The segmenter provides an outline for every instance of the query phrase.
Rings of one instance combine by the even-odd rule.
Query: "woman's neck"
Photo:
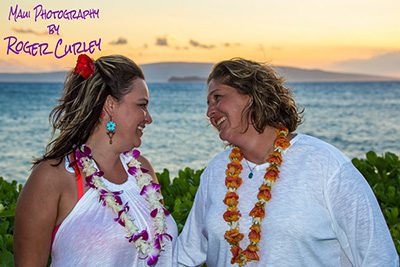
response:
[[[120,152],[115,150],[115,145],[109,145],[109,141],[107,136],[101,136],[101,133],[96,133],[96,132],[90,136],[86,143],[87,146],[91,149],[93,157],[97,163],[101,166],[105,167],[107,169],[112,167],[119,163],[119,158]]]
[[[241,139],[244,140],[239,144],[237,144],[244,156],[247,160],[257,164],[261,164],[266,162],[267,157],[273,152],[274,148],[274,143],[276,136],[275,128],[271,127],[266,127],[263,133],[259,133],[254,129],[251,126],[248,131],[243,136]]]

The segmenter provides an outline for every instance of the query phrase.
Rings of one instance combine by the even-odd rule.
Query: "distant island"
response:
[[[200,82],[205,83],[207,80],[207,78],[195,76],[191,76],[181,77],[172,76],[172,77],[168,79],[168,82],[173,83],[185,83],[196,82]]]
[[[147,82],[178,82],[182,83],[187,82],[205,82],[210,72],[213,65],[212,63],[178,62],[163,62],[159,63],[145,64],[141,65]],[[315,69],[306,69],[283,66],[275,66],[275,69],[284,77],[287,82],[357,82],[380,81],[399,81],[400,78],[387,77],[383,76],[348,73],[333,72]],[[62,83],[66,76],[67,72],[63,71],[59,72],[33,73],[0,73],[0,82],[53,82]]]

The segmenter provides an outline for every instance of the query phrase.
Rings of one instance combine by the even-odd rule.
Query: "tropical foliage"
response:
[[[353,163],[364,176],[370,185],[377,198],[384,215],[391,234],[396,246],[397,252],[400,253],[400,158],[395,154],[388,152],[382,156],[378,156],[375,152],[369,151],[364,159],[353,158]],[[165,168],[162,173],[157,173],[158,180],[161,185],[165,206],[171,213],[178,225],[179,232],[181,231],[192,206],[196,192],[200,182],[200,177],[203,170],[195,170],[188,168],[179,171],[178,176],[171,178],[169,171]],[[13,240],[14,220],[16,201],[23,186],[15,181],[9,182],[0,177],[0,267],[5,266],[13,266]]]
[[[366,159],[353,159],[352,162],[368,181],[377,199],[384,214],[387,225],[388,225],[398,253],[400,254],[400,174],[400,161],[398,156],[392,153],[388,152],[382,156],[378,156],[375,152],[371,151],[366,154]]]

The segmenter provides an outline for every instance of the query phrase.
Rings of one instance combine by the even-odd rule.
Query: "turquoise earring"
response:
[[[112,119],[111,115],[110,114],[110,119],[106,125],[107,134],[109,138],[109,144],[112,144],[112,138],[115,133],[116,128],[116,124]]]

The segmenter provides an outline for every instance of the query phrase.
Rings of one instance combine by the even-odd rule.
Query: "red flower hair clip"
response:
[[[92,59],[88,56],[85,54],[80,54],[78,57],[76,67],[75,65],[74,73],[80,75],[85,79],[86,79],[91,76],[94,72],[94,64],[93,59]]]

